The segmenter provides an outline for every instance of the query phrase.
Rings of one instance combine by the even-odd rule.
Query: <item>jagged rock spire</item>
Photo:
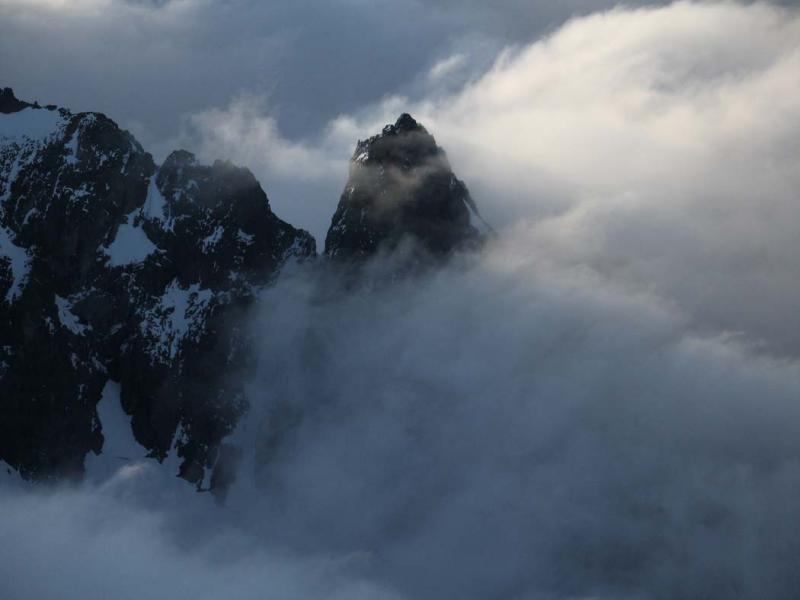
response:
[[[336,259],[357,259],[371,256],[380,249],[390,249],[405,239],[411,240],[432,255],[442,255],[479,238],[479,233],[472,223],[478,217],[466,186],[454,175],[444,152],[425,128],[405,112],[392,124],[385,126],[380,134],[359,142],[351,160],[349,180],[341,197],[325,241],[325,254]]]

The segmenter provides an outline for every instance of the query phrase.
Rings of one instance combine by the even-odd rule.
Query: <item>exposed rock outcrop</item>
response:
[[[102,114],[40,108],[17,100],[4,90],[0,123],[0,458],[27,477],[41,479],[81,474],[86,453],[101,451],[103,439],[95,408],[107,379],[120,380],[123,406],[131,418],[136,439],[159,459],[173,450],[182,458],[181,475],[199,485],[209,480],[221,439],[230,433],[245,405],[240,390],[228,375],[242,365],[247,336],[237,328],[234,316],[251,302],[255,290],[268,283],[287,259],[314,256],[316,244],[309,234],[278,219],[270,209],[266,195],[250,172],[219,161],[210,167],[198,165],[191,153],[175,152],[159,168],[133,137]]]
[[[350,164],[350,174],[325,240],[325,254],[335,259],[356,260],[371,256],[380,250],[391,250],[406,239],[433,255],[443,255],[477,241],[480,236],[479,229],[485,226],[464,183],[454,175],[444,152],[425,128],[407,114],[402,114],[395,124],[386,125],[381,133],[358,143]]]

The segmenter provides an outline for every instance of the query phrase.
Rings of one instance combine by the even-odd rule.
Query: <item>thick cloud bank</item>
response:
[[[421,101],[415,111],[448,150],[455,169],[474,189],[484,213],[504,231],[478,255],[458,257],[445,268],[404,281],[385,276],[392,261],[374,263],[368,284],[342,291],[319,264],[288,271],[262,298],[248,326],[261,333],[257,370],[249,384],[250,412],[234,438],[247,457],[223,507],[149,460],[127,464],[106,481],[62,490],[32,490],[0,483],[0,596],[7,598],[259,598],[552,599],[795,598],[800,584],[800,435],[800,370],[797,333],[800,164],[798,160],[800,21],[793,12],[765,5],[679,3],[663,9],[619,10],[573,21],[540,43],[508,53],[491,70],[459,92]],[[225,114],[262,119],[258,136],[303,162],[314,152],[330,155],[345,132],[372,131],[400,101],[392,100],[332,123],[318,143],[305,146],[280,136],[274,123],[244,102],[195,121],[225,140]],[[267,167],[288,173],[293,162],[275,159]]]
[[[255,396],[265,399],[267,429],[280,432],[269,439],[269,462],[261,474],[269,501],[262,507],[264,531],[298,548],[369,553],[366,569],[413,598],[714,597],[787,598],[794,594],[798,553],[794,535],[800,515],[791,498],[800,488],[798,423],[800,380],[798,366],[755,358],[725,339],[702,339],[687,333],[685,321],[650,297],[624,295],[584,270],[558,271],[531,257],[527,231],[520,231],[474,264],[378,291],[360,291],[334,301],[319,299],[315,285],[289,280],[269,294],[262,319],[266,343]]]
[[[126,466],[107,484],[51,494],[2,495],[0,579],[8,597],[66,598],[100,598],[120,588],[133,597],[235,597],[568,598],[793,598],[797,588],[800,469],[800,368],[795,364],[753,356],[730,340],[688,334],[685,320],[651,296],[625,294],[586,270],[555,268],[533,256],[527,230],[520,230],[476,257],[462,259],[441,272],[392,285],[376,275],[375,285],[344,292],[331,292],[313,268],[287,275],[265,295],[252,324],[263,332],[259,369],[250,391],[251,413],[236,438],[249,457],[223,508],[150,464]]]

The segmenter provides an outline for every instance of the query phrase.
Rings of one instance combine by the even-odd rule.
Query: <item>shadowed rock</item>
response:
[[[12,89],[7,87],[5,88],[0,88],[0,113],[7,114],[17,112],[25,108],[33,106],[34,105],[21,101],[16,98]]]
[[[464,183],[454,175],[445,154],[425,128],[407,114],[402,114],[394,125],[387,125],[380,134],[359,142],[351,160],[349,177],[326,237],[325,254],[336,259],[352,260],[371,256],[380,250],[391,250],[406,239],[432,255],[444,255],[478,240],[480,236],[477,226],[484,225]]]
[[[104,434],[95,409],[107,380],[120,381],[123,408],[131,417],[135,438],[159,460],[174,452],[181,458],[180,475],[198,485],[210,481],[221,440],[232,431],[245,406],[241,386],[230,374],[247,367],[249,335],[240,329],[240,317],[260,287],[268,284],[287,260],[315,255],[315,243],[310,234],[292,227],[273,214],[265,194],[251,172],[221,161],[202,167],[187,151],[174,152],[159,168],[133,137],[102,114],[50,109],[19,101],[7,87],[0,96],[0,283],[0,457],[27,478],[40,480],[81,475],[87,452],[101,452]]]

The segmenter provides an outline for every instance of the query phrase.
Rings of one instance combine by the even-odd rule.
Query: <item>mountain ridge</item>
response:
[[[276,217],[259,182],[249,170],[221,160],[202,166],[191,152],[176,149],[158,166],[132,135],[101,113],[81,113],[17,100],[10,88],[0,90],[0,353],[0,458],[27,479],[48,480],[82,476],[86,454],[102,452],[104,434],[95,409],[108,380],[119,382],[121,403],[137,441],[158,461],[174,453],[180,458],[179,475],[202,490],[214,487],[213,482],[230,481],[237,457],[224,444],[248,406],[237,373],[250,368],[248,347],[252,340],[240,323],[260,290],[271,283],[287,262],[313,260],[317,255],[314,237]],[[430,134],[407,114],[356,147],[348,182],[329,230],[323,257],[359,262],[410,238],[429,256],[444,256],[477,241],[481,236],[471,224],[472,199]],[[351,219],[354,203],[365,217],[366,226]]]

